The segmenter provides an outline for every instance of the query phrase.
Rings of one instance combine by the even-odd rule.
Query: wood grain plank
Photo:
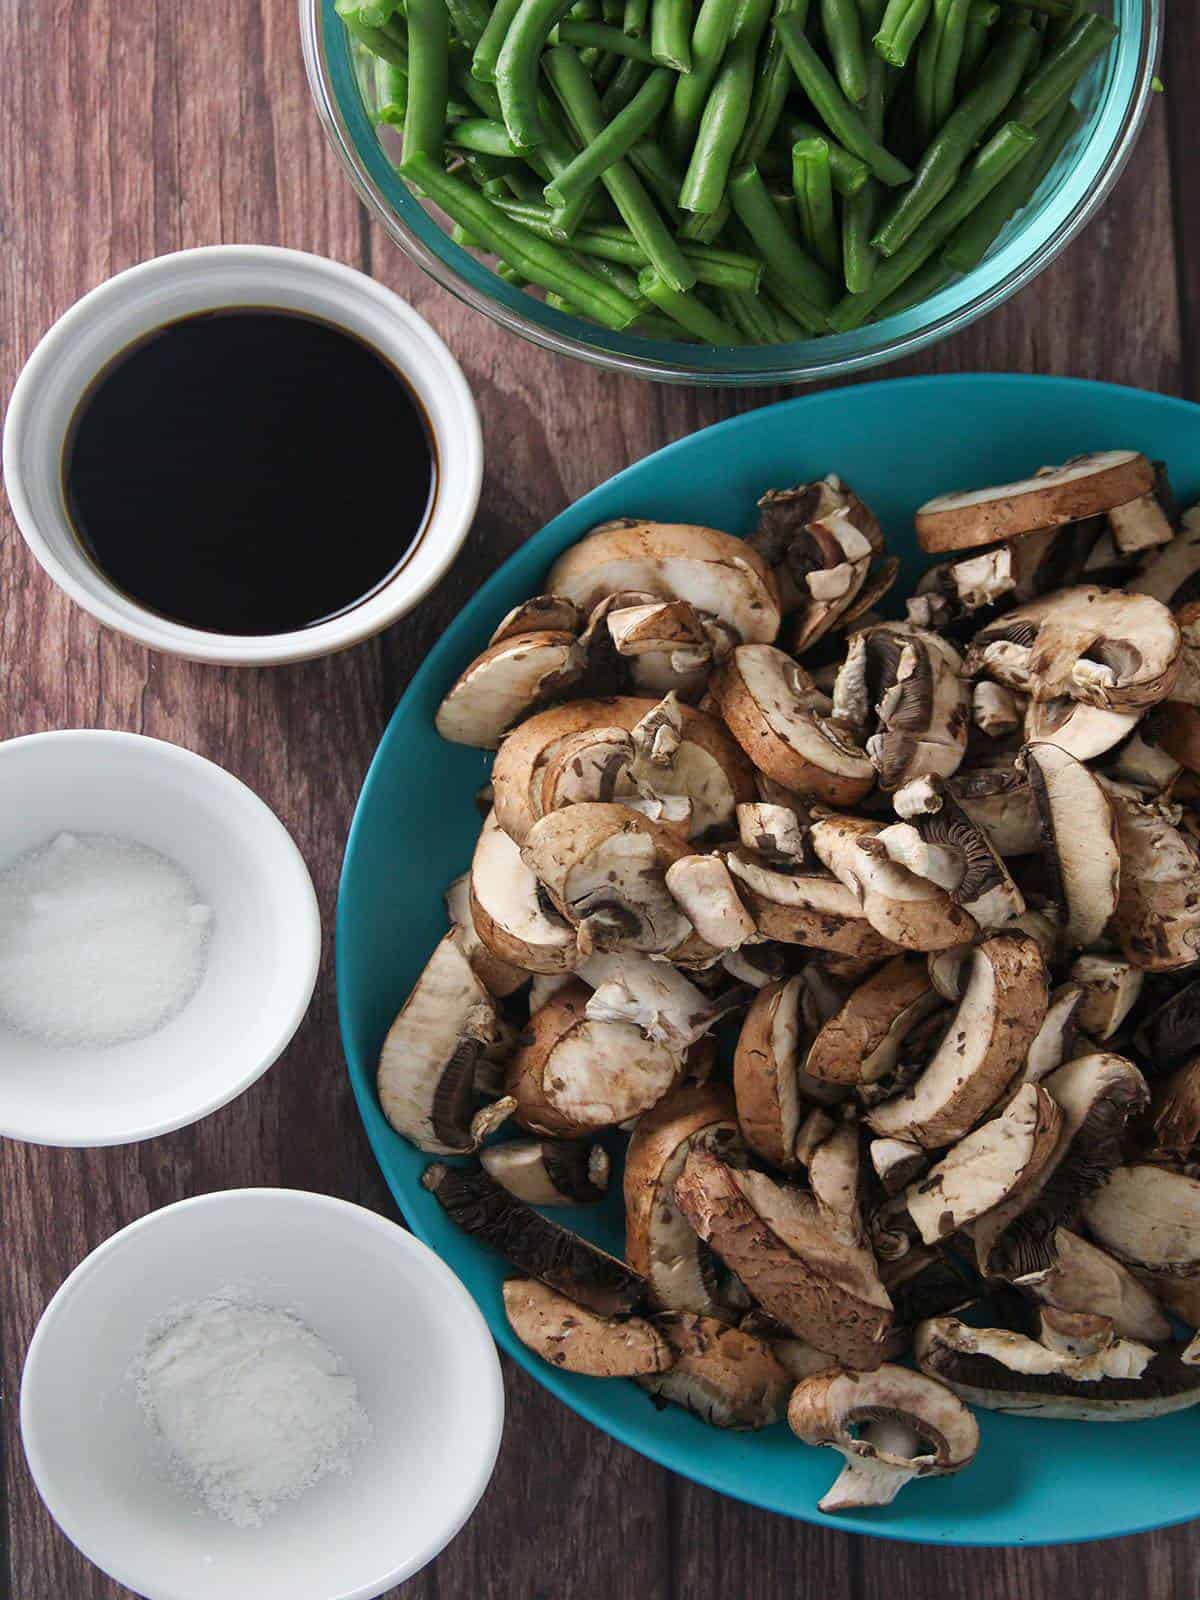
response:
[[[1173,215],[1181,322],[1182,392],[1192,399],[1200,398],[1200,140],[1197,136],[1196,109],[1200,102],[1200,8],[1193,4],[1167,5],[1162,72],[1165,84],[1164,112],[1169,132],[1173,194]]]

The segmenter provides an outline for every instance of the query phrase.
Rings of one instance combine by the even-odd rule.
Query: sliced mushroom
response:
[[[793,792],[816,797],[830,804],[852,804],[866,794],[874,782],[874,770],[868,757],[824,711],[825,702],[802,667],[782,651],[763,643],[736,648],[713,677],[710,689],[730,730],[757,768]]]
[[[728,1318],[712,1256],[675,1204],[674,1187],[692,1148],[709,1149],[724,1156],[733,1156],[741,1145],[732,1097],[724,1085],[708,1085],[677,1088],[637,1120],[626,1154],[624,1180],[626,1253],[631,1266],[647,1280],[651,1302],[659,1308]]]
[[[1152,1096],[1152,1119],[1149,1141],[1153,1159],[1157,1162],[1190,1166],[1200,1154],[1200,1055],[1197,1055],[1155,1087]]]
[[[1140,802],[1108,785],[1108,793],[1116,823],[1121,862],[1120,891],[1110,930],[1126,958],[1136,967],[1152,972],[1177,970],[1200,958],[1200,894],[1195,890],[1199,855],[1194,841],[1172,824],[1164,808]]]
[[[835,715],[842,706],[852,722],[866,734],[866,749],[884,789],[893,790],[919,776],[949,777],[959,766],[965,753],[970,719],[970,688],[962,676],[962,660],[957,651],[938,635],[905,623],[885,623],[855,632],[834,689]]]
[[[595,1313],[536,1279],[510,1279],[504,1283],[502,1292],[507,1320],[520,1341],[550,1364],[568,1371],[599,1378],[638,1377],[664,1372],[674,1364],[675,1354],[669,1342],[653,1324],[640,1317],[617,1319]]]
[[[805,982],[800,975],[764,987],[757,992],[742,1027],[734,1057],[733,1076],[739,1126],[747,1144],[769,1164],[784,1169],[794,1166],[796,1139],[802,1118],[811,1103],[802,1091],[798,1060],[804,1026],[800,1008]]]
[[[1183,765],[1166,751],[1158,739],[1159,718],[1163,708],[1158,706],[1146,716],[1125,741],[1116,747],[1106,765],[1106,773],[1115,782],[1133,785],[1147,798],[1163,797],[1171,790],[1183,769]]]
[[[489,639],[489,647],[519,636],[550,631],[578,635],[584,627],[584,616],[573,602],[559,595],[544,594],[531,597],[508,612]]]
[[[952,1252],[916,1245],[903,1256],[881,1265],[881,1277],[893,1301],[896,1321],[893,1342],[897,1356],[910,1348],[912,1331],[918,1323],[934,1316],[957,1313],[976,1303],[987,1292],[986,1287],[961,1258]]]
[[[421,1182],[459,1227],[491,1246],[521,1272],[536,1279],[600,1316],[617,1316],[638,1310],[645,1300],[646,1282],[623,1262],[569,1230],[548,1219],[507,1192],[486,1173],[432,1163],[423,1171]]]
[[[1083,955],[1076,959],[1070,970],[1069,977],[1083,991],[1076,1015],[1077,1023],[1089,1037],[1099,1042],[1107,1041],[1116,1033],[1136,1002],[1141,991],[1146,974],[1126,961],[1105,955]]]
[[[583,983],[572,982],[532,1016],[508,1067],[507,1089],[516,1102],[515,1118],[525,1129],[554,1138],[577,1138],[626,1122],[658,1102],[683,1074],[683,1054],[677,1046],[650,1039],[642,1029],[629,1022],[595,1020],[586,1014],[591,992]]]
[[[1026,740],[1030,742],[1046,741],[1058,746],[1080,761],[1087,761],[1104,754],[1128,736],[1136,727],[1143,712],[1104,709],[1062,696],[1044,700],[1029,700],[1026,706],[1024,728]]]
[[[1142,1020],[1134,1034],[1134,1047],[1148,1072],[1170,1071],[1184,1064],[1189,1057],[1200,1052],[1200,979],[1192,979]]]
[[[519,1138],[484,1149],[479,1157],[484,1171],[516,1198],[534,1206],[552,1206],[593,1204],[602,1200],[608,1186],[611,1163],[607,1152],[600,1145],[581,1140],[568,1141]]]
[[[887,827],[878,836],[893,859],[945,889],[954,901],[984,930],[1002,926],[1026,912],[1024,900],[987,833],[947,794],[938,811]]]
[[[1200,707],[1171,700],[1163,703],[1155,709],[1155,734],[1159,747],[1190,773],[1200,773]]]
[[[1026,746],[1017,764],[1026,774],[1037,806],[1042,836],[1042,855],[1050,881],[1051,895],[1061,910],[1064,935],[1069,946],[1088,947],[1099,938],[1116,908],[1121,865],[1112,810],[1102,787],[1084,765],[1055,744],[1037,743]]]
[[[775,638],[781,625],[777,588],[769,568],[751,544],[703,526],[659,523],[630,518],[604,523],[563,554],[553,567],[546,584],[554,592],[566,596],[589,612],[608,595],[631,589],[665,599],[686,601],[700,613],[714,617],[731,629],[741,640],[769,642]]]
[[[479,937],[472,910],[470,874],[463,874],[452,882],[445,894],[445,902],[452,925],[457,931],[461,948],[486,989],[496,998],[504,998],[514,993],[529,981],[529,971],[500,957]]]
[[[810,1193],[777,1185],[762,1173],[737,1171],[708,1151],[692,1150],[675,1187],[676,1202],[700,1237],[712,1246],[764,1309],[794,1334],[843,1361],[866,1369],[880,1364],[891,1321],[891,1305],[868,1247],[830,1238],[827,1216]]]
[[[862,913],[881,936],[908,949],[934,950],[969,941],[978,928],[971,916],[954,903],[947,891],[927,878],[921,877],[894,859],[878,836],[884,831],[881,825],[853,817],[827,817],[814,824],[809,837],[815,854],[856,897]]]
[[[804,1063],[807,1074],[825,1082],[852,1086],[879,1081],[894,1070],[906,1035],[941,1005],[941,999],[930,985],[926,963],[919,955],[907,954],[893,958],[856,986],[839,1010],[823,1025],[810,1046]]]
[[[520,633],[491,645],[466,668],[447,693],[435,716],[437,732],[448,741],[494,750],[511,727],[551,699],[565,694],[583,675],[583,655],[571,632],[549,631]]]
[[[738,805],[737,820],[740,840],[744,848],[760,855],[769,862],[777,864],[799,864],[805,855],[804,832],[795,810],[789,806],[758,802]]]
[[[962,1139],[1003,1094],[1020,1070],[1026,1053],[1043,1020],[1047,1005],[1045,965],[1035,943],[1025,936],[998,935],[987,940],[974,951],[970,975],[955,1018],[933,1058],[912,1087],[870,1110],[866,1119],[877,1136],[904,1138],[934,1150]]]
[[[1156,1165],[1137,1163],[1115,1169],[1104,1185],[1085,1202],[1083,1213],[1088,1229],[1098,1244],[1126,1264],[1154,1275],[1156,1279],[1191,1278],[1200,1273],[1200,1181]]]
[[[1032,477],[979,490],[955,491],[926,502],[916,513],[915,522],[921,548],[932,553],[984,546],[1037,530],[1057,526],[1095,516],[1153,491],[1155,481],[1153,467],[1145,457],[1132,451],[1116,450],[1081,455],[1054,469],[1043,469]]]
[[[1066,1311],[1093,1314],[1109,1318],[1118,1337],[1156,1344],[1168,1341],[1172,1329],[1154,1297],[1121,1262],[1072,1231],[1059,1226],[1050,1242],[1053,1258],[1050,1266],[1014,1279],[1014,1285],[1041,1303]]]
[[[1130,591],[1150,595],[1173,609],[1200,597],[1200,513],[1194,508],[1183,516],[1180,532],[1169,544],[1147,552],[1138,571],[1126,584]]]
[[[1107,515],[1115,546],[1122,554],[1129,555],[1166,545],[1171,541],[1173,534],[1170,522],[1153,493],[1147,493],[1123,504],[1111,507]]]
[[[493,811],[485,822],[474,853],[470,878],[470,906],[473,928],[494,959],[531,973],[568,973],[580,960],[575,929],[555,909],[522,858],[519,848],[500,826]]]
[[[927,1169],[929,1154],[918,1145],[905,1140],[877,1138],[871,1141],[869,1151],[872,1166],[887,1196],[896,1196]]]
[[[960,772],[947,784],[947,793],[976,825],[984,832],[997,852],[1004,858],[1033,853],[1039,849],[1041,835],[1036,802],[1025,773],[1011,767]]]
[[[746,1430],[766,1427],[784,1417],[794,1381],[770,1343],[748,1332],[708,1316],[679,1312],[661,1320],[660,1327],[671,1347],[674,1360],[669,1370],[638,1381],[659,1400],[676,1403],[714,1427]]]
[[[652,1040],[666,1044],[682,1052],[699,1041],[723,1017],[747,1003],[747,993],[729,990],[710,998],[670,963],[624,952],[594,954],[579,967],[577,975],[594,989],[586,1005],[586,1016],[594,1021],[632,1023]]]
[[[777,871],[749,852],[734,850],[725,855],[727,867],[737,881],[741,895],[763,936],[789,944],[799,944],[853,958],[878,960],[895,953],[898,945],[878,933],[863,915],[859,895],[824,870],[797,873]]]
[[[906,1484],[918,1478],[949,1475],[969,1465],[978,1450],[979,1429],[971,1413],[942,1383],[890,1363],[868,1373],[834,1370],[813,1375],[796,1386],[788,1408],[789,1427],[805,1444],[833,1446],[845,1459],[846,1466],[819,1504],[819,1510],[829,1513],[889,1504]]]
[[[496,1033],[497,1015],[494,1002],[475,973],[454,931],[441,940],[387,1034],[381,1051],[377,1077],[380,1104],[391,1125],[420,1149],[437,1154],[469,1153],[514,1110],[510,1098],[475,1111],[475,1075],[480,1059]]]
[[[972,719],[976,727],[990,737],[1001,737],[1014,732],[1023,725],[1027,703],[1006,686],[986,680],[978,680],[972,689]]]
[[[984,673],[1037,700],[1068,698],[1107,710],[1129,711],[1143,709],[1168,696],[1178,669],[1182,641],[1178,626],[1168,610],[1153,598],[1088,585],[1064,589],[1017,609],[981,629],[965,656],[968,674]]]
[[[748,540],[774,572],[785,613],[797,612],[797,651],[812,644],[837,621],[846,621],[866,586],[869,567],[883,549],[883,535],[871,511],[832,474],[824,479],[782,490],[770,490],[759,499],[760,523]],[[865,607],[887,589],[877,572],[869,596],[862,600]]]
[[[1043,1317],[1079,1317],[1073,1351],[1044,1342],[1005,1330],[971,1328],[951,1316],[932,1319],[918,1329],[914,1348],[922,1371],[941,1380],[969,1404],[1016,1414],[1088,1421],[1118,1421],[1163,1415],[1200,1402],[1200,1372],[1183,1365],[1174,1351],[1158,1353],[1137,1341],[1118,1338],[1105,1318],[1044,1311]]]
[[[666,886],[700,937],[719,951],[735,950],[757,935],[756,923],[742,902],[726,865],[718,856],[690,855],[681,858],[668,867],[665,876]]]
[[[1052,991],[1043,1021],[1030,1045],[1024,1064],[1013,1086],[1014,1091],[1024,1083],[1038,1083],[1063,1064],[1074,1052],[1080,1024],[1079,1018],[1085,992],[1080,983],[1068,982]]]

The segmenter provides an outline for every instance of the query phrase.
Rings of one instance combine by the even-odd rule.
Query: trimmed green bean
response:
[[[374,121],[389,126],[402,127],[406,110],[408,78],[406,69],[398,66],[381,57],[376,57],[374,64],[375,96]]]
[[[815,328],[807,326],[790,316],[770,293],[762,292],[758,298],[763,306],[770,314],[778,331],[777,342],[784,343],[796,341],[806,338],[811,332],[828,332],[822,321]]]
[[[825,40],[833,65],[835,78],[847,100],[858,107],[865,101],[867,93],[866,55],[864,50],[857,0],[820,0],[820,14]]]
[[[639,288],[643,296],[681,326],[715,347],[737,345],[742,342],[738,330],[711,310],[694,295],[675,290],[651,266],[639,274]]]
[[[980,138],[1009,105],[1038,46],[1039,36],[1035,29],[1020,23],[1003,27],[976,80],[923,155],[911,184],[896,200],[871,241],[886,256],[894,254],[946,196]]]
[[[629,326],[638,316],[638,305],[572,260],[567,252],[541,239],[505,215],[503,211],[464,182],[443,171],[421,151],[403,162],[400,173],[412,184],[430,197],[450,219],[463,225],[479,242],[481,247],[505,261],[532,282],[572,300],[583,312],[606,326],[619,330]]]
[[[990,31],[999,17],[999,7],[985,7],[975,0],[970,13],[964,33],[963,49],[960,61],[956,89],[960,94],[971,81],[986,55],[990,40]]]
[[[505,36],[496,65],[496,83],[505,125],[518,148],[530,148],[539,144],[544,132],[538,108],[538,80],[540,59],[550,33],[570,8],[571,0],[522,0]]]
[[[407,67],[408,58],[406,37],[395,38],[380,25],[367,19],[379,15],[378,7],[362,5],[361,0],[337,0],[335,11],[353,38],[378,57],[400,67]]]
[[[494,269],[497,276],[514,287],[523,289],[528,286],[529,280],[516,268],[501,260],[496,265]]]
[[[683,74],[691,68],[691,37],[693,25],[692,0],[651,0],[651,50],[654,61],[661,66],[672,68]]]
[[[841,254],[834,205],[829,144],[822,137],[797,141],[793,149],[793,184],[802,237],[810,253],[833,275],[841,272]]]
[[[680,240],[711,244],[721,236],[729,220],[732,210],[727,194],[713,213],[690,213],[686,215],[679,229]]]
[[[625,222],[671,289],[690,290],[697,278],[638,177],[626,161],[619,160],[604,171],[600,178]],[[544,69],[584,148],[600,138],[605,126],[600,101],[574,49],[561,44],[547,51],[543,59]]]
[[[606,120],[611,120],[634,96],[652,70],[647,64],[627,58],[621,62],[613,78],[604,91],[601,101],[602,111]]]
[[[1079,19],[1085,12],[1085,0],[1073,0],[1070,8],[1063,16],[1049,19],[1047,26],[1047,43],[1052,48],[1063,42]]]
[[[889,0],[881,24],[872,41],[875,50],[888,64],[903,69],[907,64],[911,50],[925,27],[931,11],[933,0]]]
[[[665,116],[660,138],[667,152],[682,165],[689,160],[710,90],[725,54],[737,8],[737,0],[701,0],[691,39],[691,67],[676,80],[672,101]]]
[[[755,292],[761,280],[762,264],[755,256],[746,253],[688,241],[680,241],[681,249],[693,267],[699,283],[740,292]],[[640,269],[650,264],[645,252],[629,230],[619,224],[590,224],[580,229],[570,241],[572,249],[580,254]],[[546,239],[554,239],[549,227],[550,213],[546,207],[505,200],[501,206],[505,213]]]
[[[403,161],[422,155],[440,162],[442,156],[449,83],[449,19],[444,0],[408,0],[407,25],[409,61],[409,88],[403,136]]]
[[[1012,116],[1029,126],[1035,126],[1069,95],[1090,64],[1108,49],[1118,30],[1112,22],[1094,13],[1087,13],[1078,20],[1064,40],[1046,55],[1024,85],[1012,106]]]
[[[616,27],[603,22],[577,21],[567,19],[560,23],[557,30],[558,41],[578,47],[595,46],[627,58],[653,65],[653,58],[649,43],[644,39],[628,35]]]
[[[869,242],[874,229],[881,191],[878,181],[871,175],[860,190],[843,198],[841,246],[843,279],[849,292],[862,292],[869,286],[878,254]],[[900,75],[873,50],[868,59],[868,94],[862,110],[865,124],[872,137],[882,140],[890,83]],[[884,12],[885,0],[858,0],[864,29],[871,33],[878,29]]]
[[[979,150],[953,190],[894,254],[878,264],[867,292],[846,296],[829,314],[829,323],[837,332],[846,332],[861,325],[920,268],[936,253],[959,225],[1028,152],[1037,137],[1032,130],[1010,121]]]
[[[678,228],[684,216],[679,207],[678,200],[682,182],[682,175],[656,141],[643,139],[630,150],[628,160],[673,228]]]
[[[774,204],[757,169],[751,165],[734,170],[729,183],[730,199],[739,219],[749,235],[771,278],[788,286],[790,293],[800,296],[819,313],[831,307],[836,298],[836,286],[826,269],[803,249]]]
[[[490,10],[487,0],[445,0],[453,32],[472,51],[481,38],[490,18]]]
[[[582,252],[573,252],[580,260],[580,265],[604,280],[636,302],[641,299],[637,279],[637,274],[621,264],[599,257],[584,257]]]
[[[796,76],[821,120],[844,146],[866,163],[876,177],[891,188],[908,182],[913,176],[911,170],[888,151],[870,132],[861,112],[847,101],[805,34],[794,13],[776,18],[775,27]]]
[[[778,330],[768,309],[759,295],[723,291],[720,296],[720,304],[727,320],[739,329],[749,342],[758,345],[772,345],[778,341]]]
[[[898,313],[924,301],[938,292],[955,276],[955,271],[935,256],[917,270],[900,288],[882,302],[877,309],[877,315],[881,319]]]
[[[865,162],[847,150],[829,135],[812,123],[796,119],[787,119],[780,130],[791,148],[803,140],[819,139],[827,146],[833,185],[838,193],[846,197],[857,194],[871,178],[870,171]],[[788,161],[788,175],[790,179],[792,162]]]
[[[673,75],[667,67],[657,67],[634,99],[594,138],[590,138],[571,163],[546,186],[544,196],[548,205],[561,206],[582,195],[586,195],[607,170],[623,158],[654,124],[673,92]]]
[[[934,131],[940,130],[953,111],[956,99],[958,79],[968,21],[974,0],[948,0],[939,40],[934,83]]]
[[[449,126],[446,136],[449,143],[487,155],[506,157],[516,157],[521,154],[512,143],[503,124],[484,118],[473,117],[461,120]]]
[[[623,19],[623,31],[634,37],[642,37],[648,32],[650,18],[650,0],[625,0]]]
[[[748,119],[759,45],[768,23],[772,0],[739,0],[726,52],[703,111],[680,196],[680,204],[686,211],[715,213],[724,197],[730,169]]]
[[[747,122],[734,157],[734,165],[758,164],[771,142],[778,127],[793,80],[791,68],[776,31],[772,26],[768,32],[753,90]],[[807,21],[809,0],[776,0],[774,18],[794,12]]]
[[[507,31],[520,6],[520,0],[495,0],[487,25],[473,52],[470,71],[473,77],[481,82],[492,84],[496,78],[496,66]]]

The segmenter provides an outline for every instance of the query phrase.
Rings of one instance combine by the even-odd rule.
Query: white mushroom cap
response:
[[[489,749],[497,748],[507,730],[550,698],[563,694],[583,673],[583,656],[572,633],[545,631],[502,638],[477,657],[451,686],[437,712],[435,723],[438,733],[449,741]]]

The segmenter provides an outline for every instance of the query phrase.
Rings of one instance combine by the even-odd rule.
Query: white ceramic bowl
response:
[[[214,914],[206,972],[193,999],[158,1031],[138,1041],[96,1049],[47,1045],[0,1023],[0,1135],[53,1145],[98,1146],[148,1138],[191,1123],[233,1099],[266,1071],[293,1036],[311,1000],[320,958],[320,916],[311,880],[298,848],[274,814],[251,790],[223,769],[181,747],[134,734],[71,729],[0,742],[0,867],[63,832],[112,834],[136,840],[172,858],[185,870]]]
[[[471,526],[480,494],[483,457],[479,420],[471,392],[454,357],[430,326],[397,295],[350,267],[311,254],[267,246],[229,245],[194,249],[158,257],[120,273],[83,297],[46,333],[30,357],[14,389],[4,429],[3,473],[16,521],[31,551],[55,583],[100,621],[155,649],[208,663],[267,665],[316,658],[369,638],[411,609],[446,572]],[[281,634],[247,637],[208,632],[171,621],[137,604],[111,584],[84,554],[70,527],[63,487],[63,449],[71,418],[92,380],[122,349],[166,323],[201,311],[240,305],[281,308],[314,315],[357,334],[406,376],[424,407],[434,432],[439,466],[434,502],[424,533],[409,557],[370,599],[311,628]],[[162,513],[168,532],[171,507]]]
[[[413,1574],[437,1554],[467,1519],[488,1483],[498,1451],[503,1419],[503,1388],[495,1346],[473,1299],[437,1256],[401,1228],[351,1203],[297,1191],[247,1188],[183,1201],[136,1221],[99,1247],[68,1277],[43,1314],[26,1357],[20,1404],[22,1436],[36,1486],[65,1535],[97,1566],[148,1600],[370,1600]],[[160,1444],[142,1418],[129,1372],[150,1324],[170,1308],[234,1287],[295,1313],[341,1356],[372,1424],[372,1437],[354,1454],[349,1475],[329,1477],[256,1528],[239,1528],[207,1511],[172,1480]]]

